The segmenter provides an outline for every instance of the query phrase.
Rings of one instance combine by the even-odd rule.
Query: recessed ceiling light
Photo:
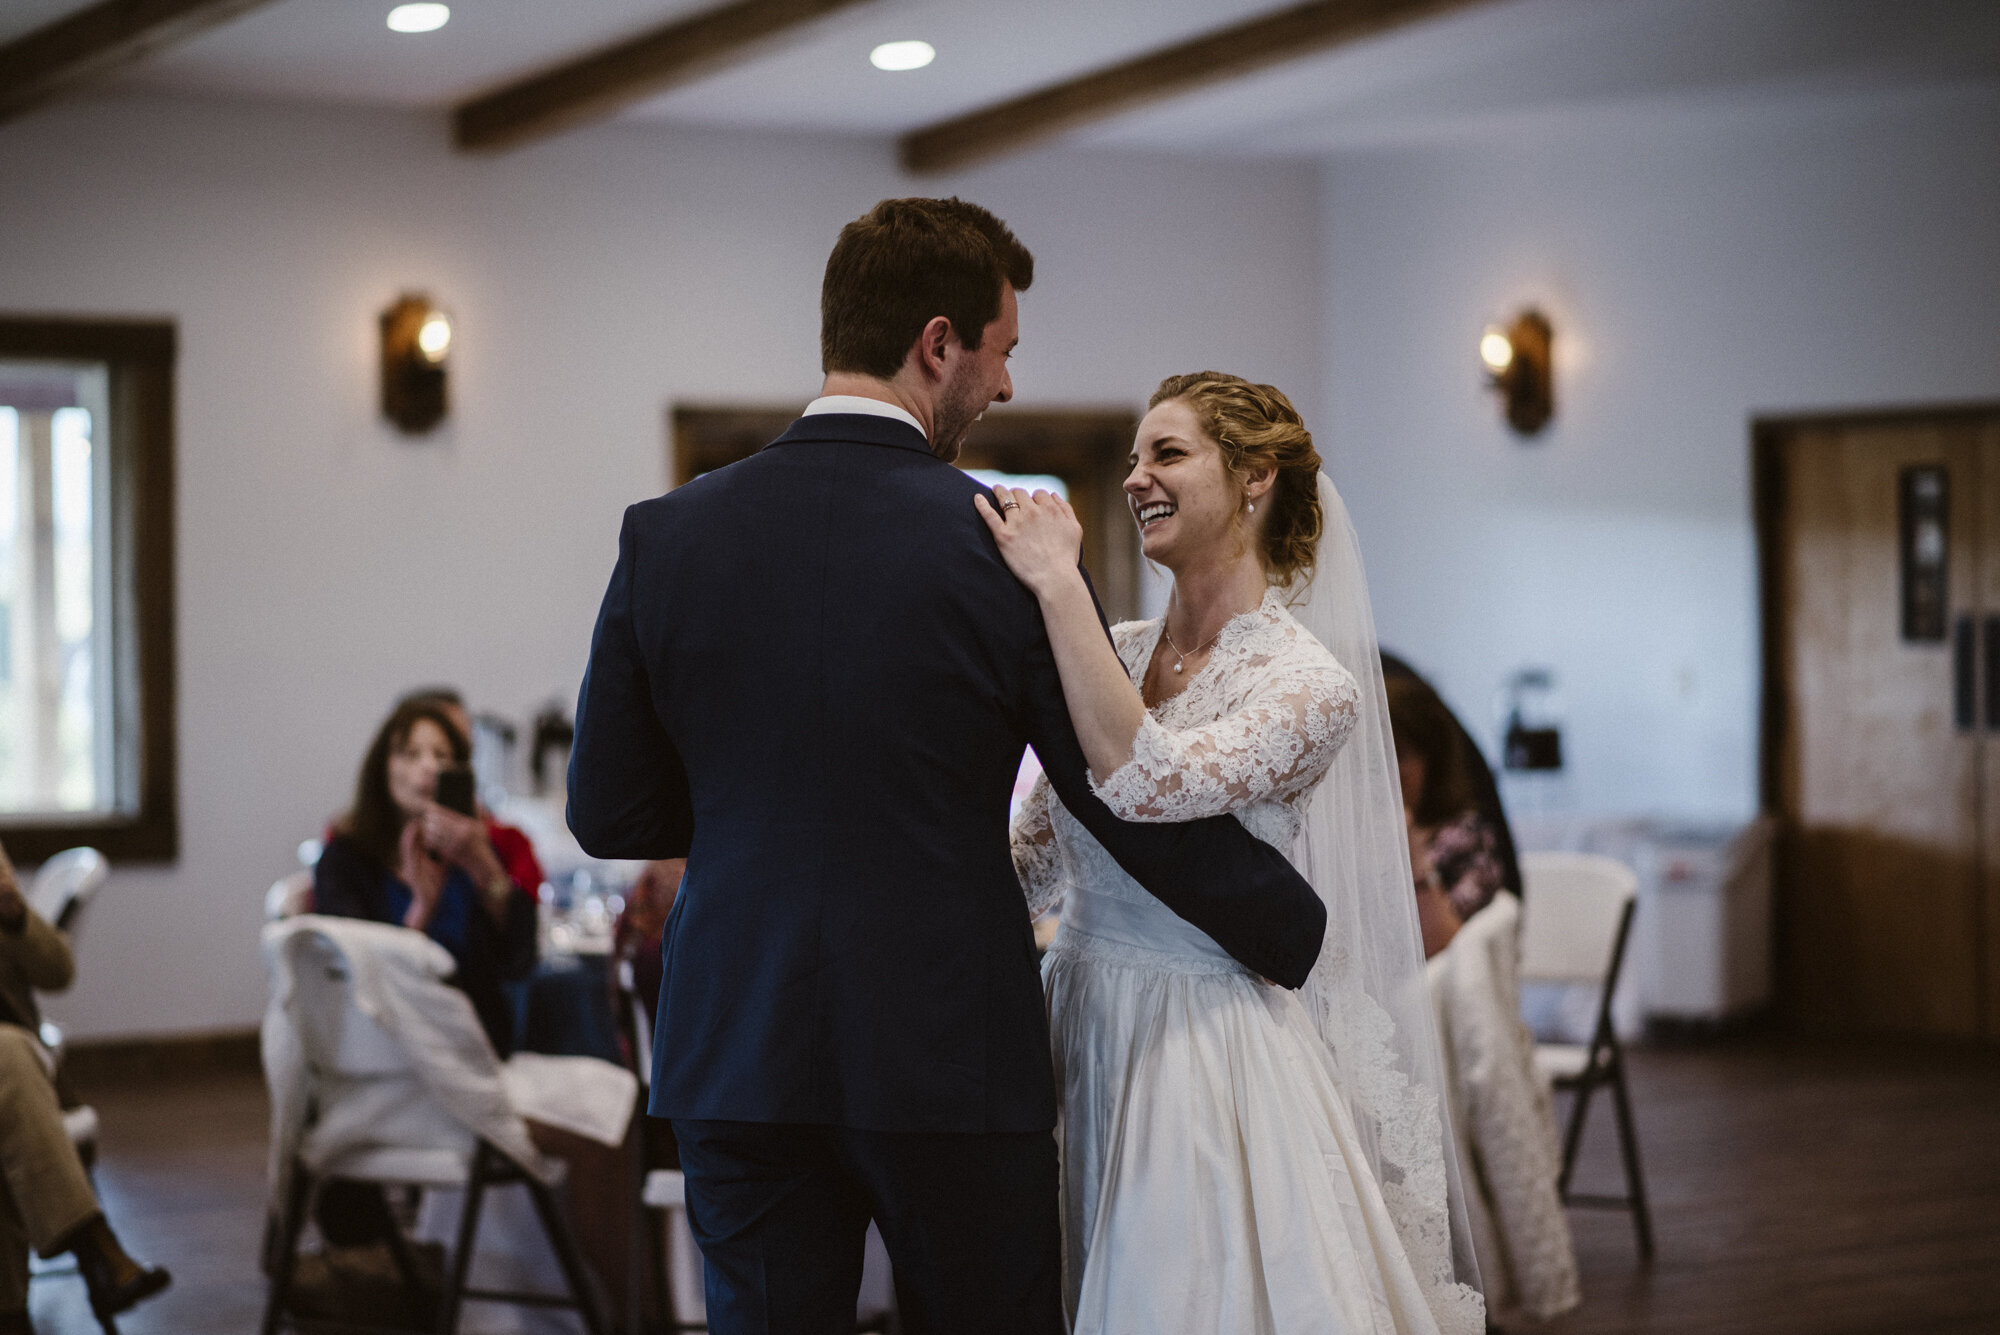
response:
[[[387,25],[391,30],[401,33],[422,33],[436,30],[444,26],[451,16],[448,5],[440,3],[409,3],[396,6],[388,15]]]
[[[887,71],[907,71],[921,68],[931,63],[935,57],[935,50],[929,43],[918,40],[886,42],[874,48],[870,55],[870,61],[876,68]]]

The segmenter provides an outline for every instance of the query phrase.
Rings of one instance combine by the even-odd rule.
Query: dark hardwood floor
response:
[[[232,1074],[108,1086],[87,1086],[81,1091],[102,1118],[102,1151],[96,1174],[101,1200],[126,1247],[138,1258],[170,1267],[174,1277],[172,1288],[118,1319],[123,1335],[249,1335],[261,1321],[264,1287],[256,1262],[262,1235],[268,1113],[262,1079],[254,1074]],[[97,1335],[81,1279],[71,1274],[37,1276],[30,1285],[31,1311],[39,1335]]]
[[[1634,1052],[1631,1077],[1659,1253],[1649,1269],[1639,1266],[1628,1218],[1617,1211],[1572,1210],[1586,1297],[1582,1309],[1544,1328],[1555,1335],[1698,1331],[1708,1335],[1859,1335],[1863,1332],[2000,1332],[2000,1052],[1974,1047],[1836,1043],[1760,1038],[1719,1046]],[[1619,1181],[1609,1106],[1599,1096],[1576,1187],[1617,1189]]]
[[[1643,1050],[1632,1054],[1633,1082],[1660,1253],[1650,1269],[1637,1265],[1629,1221],[1616,1211],[1573,1211],[1586,1294],[1582,1309],[1543,1329],[1554,1335],[1709,1331],[1719,1335],[2000,1332],[2000,1054],[1990,1050],[1838,1044],[1759,1037],[1714,1045]],[[261,1230],[266,1114],[261,1082],[248,1074],[85,1088],[104,1119],[104,1156],[98,1175],[108,1210],[135,1253],[173,1267],[175,1287],[120,1321],[128,1334],[233,1335],[255,1331],[264,1291],[254,1260]],[[76,1277],[45,1276],[33,1285],[33,1312],[41,1335],[91,1335],[96,1329]],[[1617,1182],[1608,1104],[1594,1108],[1579,1188]]]

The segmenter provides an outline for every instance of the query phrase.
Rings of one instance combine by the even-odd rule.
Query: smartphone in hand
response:
[[[438,778],[434,798],[438,805],[468,817],[476,815],[475,782],[472,770],[467,767],[455,767],[443,771]]]

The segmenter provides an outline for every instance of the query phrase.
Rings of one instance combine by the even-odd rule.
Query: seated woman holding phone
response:
[[[352,807],[337,823],[314,872],[314,912],[403,925],[424,932],[450,952],[457,966],[453,981],[471,1001],[495,1049],[503,1059],[512,1052],[515,1025],[501,984],[527,976],[537,960],[537,906],[531,890],[516,884],[475,810],[469,740],[445,707],[421,697],[402,702],[380,727],[361,766]]]

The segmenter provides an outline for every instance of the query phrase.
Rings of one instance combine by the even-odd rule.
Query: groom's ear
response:
[[[940,315],[931,318],[921,331],[911,351],[926,379],[942,380],[946,374],[946,364],[950,349],[960,342],[948,317]]]

